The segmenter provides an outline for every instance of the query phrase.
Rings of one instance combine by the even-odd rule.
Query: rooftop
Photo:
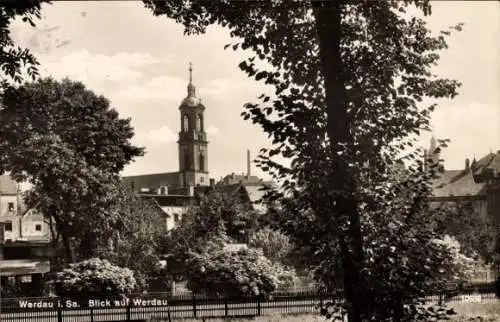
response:
[[[0,194],[3,195],[16,195],[18,192],[18,187],[16,181],[14,181],[10,175],[1,175],[0,178]]]

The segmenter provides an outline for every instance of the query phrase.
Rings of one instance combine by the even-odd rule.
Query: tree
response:
[[[187,277],[185,269],[194,254],[202,254],[207,252],[211,249],[215,250],[223,248],[227,243],[246,243],[250,234],[257,229],[258,225],[257,215],[249,204],[243,203],[237,198],[217,189],[202,197],[197,205],[191,205],[180,221],[159,243],[159,252],[168,255],[167,271],[178,279],[183,279]]]
[[[406,14],[406,8],[413,4],[425,14],[430,14],[430,1],[261,1],[257,2],[223,1],[212,2],[194,1],[151,1],[144,2],[157,15],[165,15],[183,24],[188,34],[204,32],[208,25],[217,23],[230,29],[232,37],[239,38],[232,48],[249,49],[256,53],[238,66],[251,77],[275,86],[275,97],[261,95],[261,104],[247,104],[244,117],[262,126],[263,130],[272,137],[275,148],[262,152],[260,167],[284,181],[283,189],[295,199],[295,210],[304,213],[310,221],[305,226],[303,236],[316,235],[303,242],[311,245],[314,256],[328,259],[333,272],[342,282],[349,320],[356,322],[376,318],[377,305],[365,305],[373,297],[366,285],[370,256],[365,237],[370,233],[373,213],[392,214],[381,206],[390,204],[394,191],[387,186],[387,177],[395,160],[401,159],[401,153],[414,145],[412,136],[428,129],[430,114],[436,105],[422,107],[418,105],[425,98],[455,97],[459,82],[435,77],[430,68],[439,61],[437,51],[446,48],[445,36],[449,31],[436,36],[430,34],[423,19]],[[405,183],[413,189],[395,216],[390,216],[394,221],[412,211],[416,217],[426,216],[424,209],[429,194],[428,177],[423,175],[416,164],[417,154],[411,152],[402,159],[415,165],[408,170],[413,174]],[[412,319],[411,312],[402,312],[403,302],[387,304],[397,306],[397,312],[390,313],[395,320]],[[292,158],[292,167],[286,167],[273,161],[274,154]],[[431,239],[421,226],[419,243],[410,245],[414,248]],[[446,262],[446,252],[438,252],[435,263]],[[267,63],[264,68],[256,66],[256,58]]]
[[[17,18],[21,18],[23,22],[28,23],[35,28],[35,19],[41,18],[40,12],[42,3],[50,3],[49,1],[43,0],[27,0],[25,1],[3,1],[0,7],[0,68],[2,72],[0,83],[0,87],[3,91],[14,83],[22,83],[24,72],[34,80],[38,75],[38,61],[30,51],[16,46],[11,37],[10,28],[11,22]]]
[[[457,200],[453,202],[446,202],[437,205],[444,216],[436,217],[436,230],[443,235],[447,234],[453,236],[461,246],[462,252],[466,255],[473,258],[478,258],[490,264],[494,262],[496,234],[496,228],[494,225],[494,221],[489,215],[483,216],[475,206],[474,202]]]
[[[280,262],[282,263],[291,252],[293,248],[292,244],[290,242],[289,237],[278,231],[273,230],[268,227],[263,228],[258,230],[250,236],[248,246],[252,248],[261,249],[263,252],[264,256],[273,262]]]
[[[206,252],[199,254],[194,254],[189,263],[187,270],[187,276],[188,288],[195,292],[201,292],[209,295],[222,296],[246,296],[267,298],[281,286],[288,286],[293,283],[295,276],[294,272],[287,269],[277,263],[272,262],[264,256],[262,252],[254,249],[242,249],[233,251],[225,249],[219,249],[210,253]]]
[[[103,238],[95,253],[98,257],[109,260],[113,264],[122,267],[126,267],[132,270],[139,285],[143,289],[148,287],[153,276],[157,275],[160,257],[157,251],[160,238],[166,233],[166,225],[164,215],[159,207],[149,200],[142,199],[125,187],[120,186],[121,191],[119,199],[116,203],[113,216],[118,220],[111,226],[106,234],[107,238]],[[90,232],[97,227],[87,227]]]
[[[112,265],[109,261],[93,258],[81,262],[70,264],[70,267],[58,272],[55,277],[50,283],[50,287],[52,287],[57,295],[64,298],[87,301],[90,299],[98,299],[109,300],[120,299],[133,291],[137,285],[132,271],[127,268],[122,268],[118,266]]]
[[[27,206],[38,208],[48,219],[53,220],[56,230],[62,237],[69,263],[75,261],[74,247],[75,238],[85,242],[89,250],[96,248],[98,239],[119,219],[110,211],[120,192],[117,188],[120,182],[119,173],[127,163],[135,157],[143,154],[143,149],[133,146],[130,142],[133,132],[129,119],[120,119],[118,113],[110,107],[107,99],[90,91],[81,83],[66,79],[60,82],[50,78],[46,78],[33,83],[7,89],[2,98],[3,109],[0,113],[2,124],[0,128],[0,145],[4,152],[0,160],[0,172],[9,171],[16,181],[28,181],[34,185],[27,195]],[[85,231],[84,227],[93,227]]]
[[[164,242],[163,251],[169,253],[186,254],[190,251],[201,252],[209,241],[231,242],[241,242],[246,243],[248,240],[248,235],[257,228],[258,222],[257,214],[247,205],[242,203],[236,198],[225,193],[216,190],[202,197],[199,204],[190,206],[186,214],[183,215],[179,223],[174,229],[170,231],[169,235]]]
[[[450,251],[453,258],[453,263],[455,264],[458,274],[457,278],[457,282],[468,282],[472,276],[476,267],[476,264],[479,264],[478,261],[473,258],[469,257],[462,252],[460,243],[453,237],[448,235],[444,235],[441,239],[438,239],[434,242],[444,245],[451,250]]]

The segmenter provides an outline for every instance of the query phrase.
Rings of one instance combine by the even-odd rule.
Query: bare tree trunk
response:
[[[320,54],[322,70],[324,77],[328,119],[327,128],[327,133],[331,142],[332,155],[337,156],[340,147],[339,143],[352,143],[353,139],[350,130],[350,123],[347,111],[348,100],[343,75],[340,45],[342,39],[341,20],[341,12],[344,2],[340,0],[336,1],[312,1],[316,23],[316,27],[320,45]],[[348,322],[361,322],[364,308],[363,301],[364,290],[361,278],[361,272],[363,265],[363,250],[361,226],[355,195],[356,187],[354,175],[349,168],[348,161],[340,157],[334,157],[334,169],[330,175],[332,184],[331,189],[343,192],[337,195],[332,202],[340,226],[346,228],[338,236],[342,254],[343,281],[345,296],[348,303]]]
[[[66,258],[70,264],[75,262],[75,255],[70,237],[69,237],[64,225],[57,214],[57,210],[53,209],[51,212],[55,221],[56,227],[59,235],[62,236],[63,242],[66,252]]]
[[[62,232],[64,247],[65,245],[67,259],[69,263],[74,263],[75,261],[75,256],[71,240],[67,234],[63,232],[63,234]]]

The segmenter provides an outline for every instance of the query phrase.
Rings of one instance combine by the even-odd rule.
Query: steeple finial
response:
[[[188,97],[194,97],[197,95],[195,94],[196,90],[195,87],[192,82],[192,64],[190,61],[189,66],[189,76],[188,93]]]
[[[189,62],[189,83],[192,83],[192,64],[193,63]]]

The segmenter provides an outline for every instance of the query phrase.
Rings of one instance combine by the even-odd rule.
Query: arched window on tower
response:
[[[197,114],[196,119],[196,130],[199,132],[203,131],[203,118],[201,114]]]
[[[183,130],[184,132],[188,132],[189,128],[189,119],[187,114],[184,114],[183,119]]]
[[[199,157],[199,170],[201,171],[205,171],[204,166],[205,160],[205,156],[204,158],[203,152],[200,152]]]

